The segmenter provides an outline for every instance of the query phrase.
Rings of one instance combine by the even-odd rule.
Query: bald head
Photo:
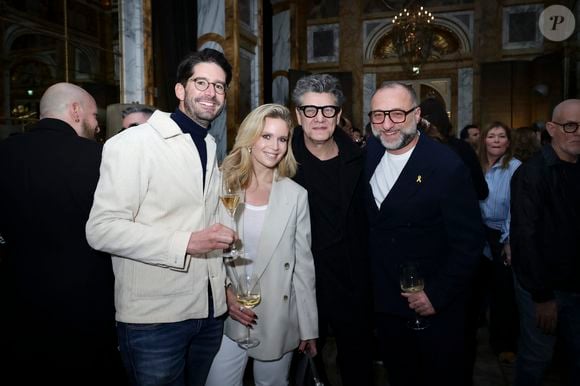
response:
[[[67,123],[76,131],[79,136],[91,139],[94,139],[99,130],[97,119],[97,107],[94,98],[86,91],[80,87],[72,84],[63,82],[52,85],[44,93],[40,101],[40,119],[49,118],[58,119]]]
[[[570,115],[574,111],[580,111],[580,99],[567,99],[560,103],[554,108],[552,116],[552,121],[560,122],[563,119],[561,118]]]
[[[568,162],[576,163],[580,154],[580,130],[577,125],[580,125],[580,99],[569,99],[562,102],[556,106],[553,112],[551,121],[546,123],[546,129],[552,138],[551,145],[558,156],[561,160]]]

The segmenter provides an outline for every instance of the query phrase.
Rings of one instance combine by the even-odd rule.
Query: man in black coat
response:
[[[90,248],[85,238],[85,228],[98,178],[102,147],[93,140],[98,130],[96,101],[85,90],[72,84],[58,83],[48,88],[40,100],[40,121],[26,133],[12,136],[0,143],[0,232],[6,241],[7,253],[0,266],[1,303],[2,313],[0,330],[3,355],[1,377],[10,377],[15,384],[52,384],[65,385],[118,384],[122,382],[122,369],[116,346],[114,325],[113,276],[110,257]]]
[[[569,373],[567,385],[580,385],[580,164],[580,99],[567,99],[554,108],[551,121],[547,122],[546,127],[552,142],[543,146],[541,150],[517,169],[511,180],[511,216],[510,239],[513,266],[516,278],[515,286],[520,322],[520,337],[514,377],[514,386],[537,386],[543,384],[544,374],[550,363],[557,339],[560,339],[565,352],[564,356]]]
[[[344,98],[339,81],[333,76],[326,74],[315,74],[302,78],[297,82],[293,95],[299,127],[294,130],[292,149],[300,167],[294,179],[308,191],[312,232],[312,245],[316,274],[316,284],[319,325],[319,352],[321,352],[327,337],[333,335],[337,346],[337,360],[343,385],[372,385],[372,310],[367,242],[368,224],[364,207],[365,182],[363,173],[364,161],[362,152],[345,132],[337,127]],[[324,385],[330,384],[325,378]]]
[[[369,247],[372,265],[376,319],[383,359],[391,386],[462,385],[464,376],[456,369],[464,354],[464,336],[465,298],[483,246],[483,228],[475,192],[466,166],[452,150],[417,131],[420,114],[417,98],[413,90],[402,83],[390,82],[381,86],[372,97],[370,119],[374,136],[367,141],[366,175],[370,185],[367,200],[370,226]],[[415,292],[403,293],[400,286],[401,266],[409,262],[418,265],[424,279],[424,289],[417,288]],[[410,329],[408,322],[415,319],[416,313],[425,318],[429,326],[421,330]]]

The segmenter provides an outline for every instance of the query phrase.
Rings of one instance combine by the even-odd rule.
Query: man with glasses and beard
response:
[[[372,313],[367,241],[368,224],[364,207],[365,181],[363,171],[364,161],[362,152],[346,132],[337,126],[342,113],[342,105],[345,99],[338,79],[328,74],[314,74],[300,79],[293,90],[293,101],[296,106],[296,115],[299,125],[294,132],[292,148],[299,167],[294,180],[308,190],[312,235],[312,252],[314,258],[319,326],[319,352],[322,352],[327,337],[334,336],[337,348],[337,360],[343,386],[372,385]],[[320,355],[316,357],[325,384],[329,384]]]
[[[173,113],[155,112],[139,130],[126,130],[111,138],[104,146],[100,177],[86,230],[87,239],[94,248],[111,254],[115,273],[115,297],[117,329],[122,357],[133,385],[170,384],[203,385],[221,340],[226,309],[225,292],[226,277],[221,254],[235,239],[234,231],[220,224],[214,224],[219,201],[219,173],[216,160],[216,142],[207,132],[210,124],[224,109],[227,88],[232,76],[231,66],[221,52],[206,49],[188,56],[178,65],[175,93],[180,105]]]
[[[462,374],[457,369],[457,363],[461,363],[464,350],[464,318],[465,296],[482,249],[483,232],[477,198],[466,167],[453,151],[416,130],[420,115],[416,93],[409,87],[399,82],[389,82],[382,85],[373,95],[369,115],[373,135],[367,142],[366,174],[369,184],[367,203],[370,224],[369,245],[373,275],[374,299],[379,342],[390,384],[394,386],[443,384],[461,386]],[[404,294],[400,286],[401,265],[411,263],[416,265],[424,279],[424,289]],[[416,313],[429,325],[421,330],[412,329],[407,322],[415,320]]]

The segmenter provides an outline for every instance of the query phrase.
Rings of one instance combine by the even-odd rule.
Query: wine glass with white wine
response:
[[[243,262],[244,266],[240,267],[242,272],[237,278],[238,282],[236,286],[235,285],[236,298],[239,304],[246,309],[252,309],[260,303],[261,299],[260,283],[258,277],[249,270],[250,266],[251,260],[246,258]],[[247,333],[245,337],[237,341],[239,346],[244,349],[248,349],[256,346],[260,344],[260,341],[256,338],[250,336],[250,332],[251,330],[249,325],[246,326]]]
[[[229,177],[223,172],[220,187],[220,199],[229,216],[232,221],[234,231],[237,233],[236,213],[239,206],[244,200],[244,191],[241,187],[238,179]],[[229,249],[224,252],[226,257],[237,257],[239,254],[235,240]]]
[[[408,293],[416,293],[424,290],[424,279],[420,271],[417,263],[407,262],[400,265],[400,287],[403,292]],[[429,323],[424,319],[422,318],[416,312],[414,320],[411,320],[407,323],[408,327],[414,330],[422,330],[428,327]]]

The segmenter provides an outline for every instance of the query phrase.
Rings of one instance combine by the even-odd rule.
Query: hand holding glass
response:
[[[239,181],[236,179],[228,179],[226,175],[223,173],[220,188],[220,199],[233,223],[233,229],[237,234],[237,225],[235,216],[238,208],[244,197],[244,192],[240,185]],[[239,255],[235,240],[230,249],[226,253],[231,257],[235,257]]]
[[[245,308],[252,309],[261,302],[261,297],[260,286],[258,278],[254,275],[248,274],[245,265],[243,268],[243,274],[239,277],[239,281],[235,288],[237,301]],[[248,349],[256,346],[260,344],[259,340],[250,336],[250,326],[246,325],[247,333],[246,337],[237,341],[238,345],[244,349]]]
[[[400,287],[403,292],[408,293],[416,293],[424,290],[424,280],[422,275],[421,275],[417,265],[413,263],[403,263],[400,268]],[[429,326],[428,322],[416,314],[415,319],[408,322],[409,328],[416,330],[423,330]]]

